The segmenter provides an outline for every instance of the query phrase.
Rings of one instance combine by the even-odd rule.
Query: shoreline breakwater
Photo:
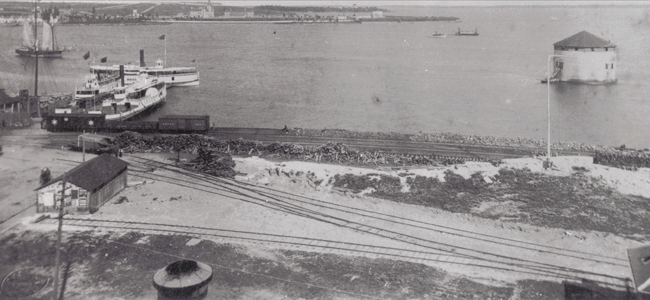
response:
[[[172,135],[146,135],[130,132],[123,132],[115,137],[114,144],[128,152],[177,152],[198,153],[199,149],[209,149],[236,155],[257,155],[275,158],[343,164],[361,165],[412,166],[418,165],[433,166],[460,164],[470,161],[479,161],[499,164],[499,159],[489,159],[476,156],[460,157],[431,154],[427,155],[404,153],[391,153],[371,150],[361,151],[340,142],[330,142],[316,146],[304,146],[288,142],[279,142],[265,143],[258,141],[242,139],[222,139],[194,134]],[[387,140],[396,140],[462,144],[468,146],[485,145],[496,151],[516,147],[531,150],[527,156],[544,156],[547,152],[539,150],[545,146],[544,142],[532,139],[466,135],[448,133],[411,135],[396,133],[368,132],[357,132],[342,130],[329,130],[295,129],[284,131],[288,135],[310,137],[326,137]],[[553,143],[552,150],[559,151],[591,151],[594,163],[632,170],[650,166],[650,154],[647,150],[639,150],[622,148],[611,148],[571,142]]]

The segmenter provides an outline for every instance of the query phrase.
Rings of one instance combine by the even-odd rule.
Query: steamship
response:
[[[146,67],[144,60],[144,51],[140,50],[140,65],[128,64],[124,65],[124,76],[125,84],[128,85],[135,83],[140,75],[141,74],[146,74],[150,77],[157,78],[160,82],[164,82],[168,87],[177,86],[199,86],[199,72],[197,67],[166,67],[163,61],[159,59],[155,61],[155,65],[152,67]],[[103,75],[115,74],[119,71],[120,65],[106,66],[98,65],[94,65],[90,67],[92,73]]]

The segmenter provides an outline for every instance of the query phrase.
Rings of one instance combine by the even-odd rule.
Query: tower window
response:
[[[614,64],[612,62],[611,67],[612,71],[614,68]]]
[[[606,64],[606,69],[609,69],[609,64]]]

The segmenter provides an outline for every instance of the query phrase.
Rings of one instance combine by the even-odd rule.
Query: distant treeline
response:
[[[300,6],[291,6],[269,5],[255,7],[255,11],[262,10],[274,11],[283,12],[361,12],[384,11],[388,11],[388,10],[375,7],[322,7]]]

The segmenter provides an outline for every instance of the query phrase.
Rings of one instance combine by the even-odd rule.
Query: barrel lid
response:
[[[212,278],[212,274],[213,272],[211,267],[204,263],[188,260],[182,260],[173,263],[159,270],[154,275],[153,280],[155,288],[184,288],[203,284],[209,282]]]

